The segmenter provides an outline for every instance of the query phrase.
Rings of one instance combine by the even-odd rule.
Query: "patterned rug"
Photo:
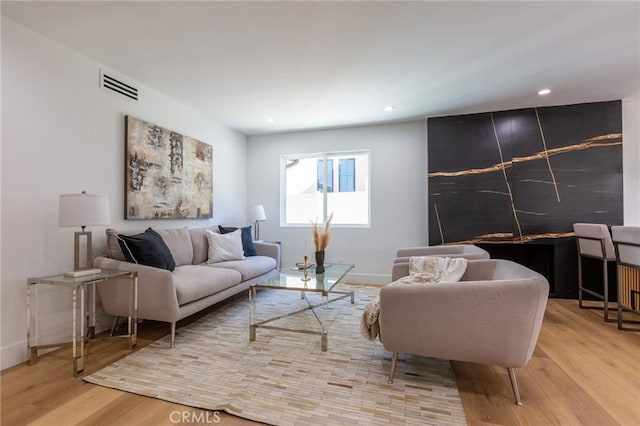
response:
[[[359,286],[340,285],[339,290],[354,288],[357,302],[353,306],[347,298],[331,303],[326,314],[329,319],[328,352],[321,352],[320,336],[257,328],[257,340],[249,343],[249,301],[241,297],[232,300],[208,315],[178,330],[175,347],[170,349],[168,336],[85,378],[91,383],[199,408],[222,411],[248,419],[276,425],[338,425],[429,424],[466,425],[466,420],[451,367],[447,361],[404,355],[400,355],[393,385],[387,383],[391,354],[385,352],[379,341],[369,341],[360,335],[360,319],[364,306],[378,294],[378,288]],[[296,291],[260,290],[257,295],[257,312],[259,320],[304,307],[305,302]],[[310,311],[271,323],[279,326],[320,328]],[[320,295],[310,294],[310,301],[320,301]]]

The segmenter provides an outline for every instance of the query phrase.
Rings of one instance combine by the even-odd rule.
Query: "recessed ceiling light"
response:
[[[543,89],[542,88],[539,92],[538,90],[538,95],[546,95],[552,92],[551,91],[551,90],[547,88]]]
[[[273,118],[270,117],[268,118],[264,121],[268,124],[273,124],[275,122]]]
[[[383,107],[383,111],[388,112],[392,111],[396,108],[392,105],[387,105]]]

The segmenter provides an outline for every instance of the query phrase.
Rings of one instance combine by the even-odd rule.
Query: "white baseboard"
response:
[[[25,338],[24,340],[5,346],[0,349],[0,369],[3,370],[10,367],[14,366],[26,361],[28,358],[28,353],[27,342]]]
[[[4,370],[27,361],[29,357],[28,348],[26,339],[10,344],[0,348],[0,370]],[[97,309],[96,316],[96,333],[100,333],[107,330],[110,330],[113,319],[113,317],[107,314],[101,309]],[[43,355],[56,349],[52,349],[39,351],[39,355]],[[60,340],[71,340],[63,337]]]

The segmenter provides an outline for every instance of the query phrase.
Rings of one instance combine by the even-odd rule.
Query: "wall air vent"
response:
[[[117,78],[110,74],[101,70],[100,73],[100,87],[107,90],[117,93],[126,97],[137,101],[139,98],[139,94],[138,89],[131,84],[123,82],[121,78]]]

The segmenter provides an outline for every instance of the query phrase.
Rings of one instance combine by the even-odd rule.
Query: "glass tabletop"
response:
[[[126,271],[102,269],[101,271],[97,273],[75,277],[69,276],[62,274],[53,275],[44,277],[30,278],[27,280],[29,285],[40,284],[49,284],[54,285],[74,287],[95,281],[100,281],[116,277],[131,275],[131,272]]]
[[[339,283],[354,266],[350,264],[325,264],[325,270],[324,274],[316,274],[314,268],[307,269],[306,280],[304,280],[305,276],[304,270],[300,270],[295,266],[283,269],[276,274],[262,281],[251,285],[257,288],[271,288],[291,290],[323,292],[331,291],[334,286]]]

